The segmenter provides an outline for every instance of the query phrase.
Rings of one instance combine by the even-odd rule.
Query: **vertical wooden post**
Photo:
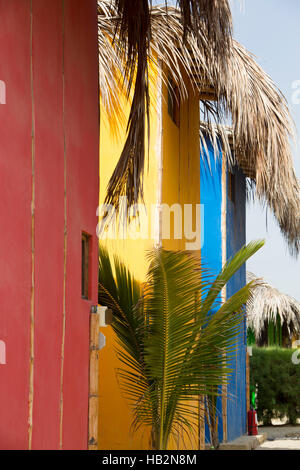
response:
[[[36,171],[35,140],[35,106],[34,83],[33,49],[33,5],[31,0],[30,3],[30,49],[31,89],[32,115],[31,157],[32,185],[31,214],[31,291],[30,314],[30,350],[29,373],[29,396],[28,401],[29,405],[28,416],[28,449],[32,450],[33,419],[34,387],[35,346],[35,299],[36,287],[35,283],[36,265],[36,242],[35,238],[36,216]]]
[[[98,381],[99,359],[99,316],[97,312],[92,311],[90,315],[90,353],[89,376],[89,425],[88,448],[90,450],[98,450],[98,418],[99,396]]]

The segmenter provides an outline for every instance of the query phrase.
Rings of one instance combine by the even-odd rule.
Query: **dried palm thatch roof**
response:
[[[134,84],[134,91],[128,123],[128,134],[119,163],[111,179],[108,190],[106,202],[118,207],[119,198],[121,194],[127,196],[129,206],[133,204],[143,195],[142,175],[144,167],[145,145],[145,116],[149,117],[148,61],[150,54],[150,43],[152,44],[155,27],[153,23],[154,12],[159,10],[151,8],[152,0],[99,0],[99,23],[100,41],[103,45],[103,28],[114,42],[118,55],[122,57],[124,65],[123,75],[125,75],[128,95]],[[176,0],[179,7],[177,15],[180,20],[179,36],[177,38],[186,39],[192,32],[195,39],[202,43],[203,35],[221,70],[226,74],[226,58],[230,53],[232,26],[232,18],[228,0]],[[163,14],[163,22],[174,11],[174,7],[168,7],[168,0],[162,1],[165,6]],[[100,68],[102,59],[106,59],[100,48]],[[110,81],[107,75],[106,80]]]
[[[247,304],[247,325],[254,331],[256,339],[259,340],[265,328],[266,323],[275,322],[280,317],[281,325],[286,324],[289,334],[300,334],[300,303],[292,297],[280,292],[262,279],[257,278],[253,273],[247,272],[247,282],[255,281],[255,285],[253,298]]]
[[[203,105],[205,125],[200,128],[200,137],[203,143],[207,132],[217,148],[218,138],[222,143],[224,152],[230,163],[237,162],[247,176],[255,183],[256,194],[261,201],[268,204],[276,218],[292,252],[297,254],[300,247],[300,185],[294,171],[290,143],[290,139],[294,134],[294,127],[285,99],[272,80],[255,61],[252,55],[235,40],[226,43],[230,53],[225,53],[221,61],[208,36],[208,26],[200,27],[196,37],[189,29],[185,30],[180,11],[174,8],[154,7],[150,10],[151,34],[151,47],[148,60],[165,63],[180,91],[182,97],[186,96],[184,73],[189,76],[194,89],[198,90]],[[123,152],[109,183],[106,202],[118,207],[119,195],[126,195],[130,204],[135,203],[138,198],[142,196],[142,178],[144,167],[144,132],[138,124],[134,133],[132,110],[129,123],[127,140]],[[110,56],[113,66],[105,67],[105,57],[100,57],[101,93],[110,95],[120,84],[116,78],[115,70],[124,78],[125,87],[128,80],[127,68],[122,66],[126,57],[119,54],[123,44],[115,30],[119,20],[116,10],[104,8],[107,2],[99,0],[99,36],[103,42],[102,49],[113,49]],[[146,107],[140,106],[137,116],[138,120],[145,123]],[[213,94],[214,100],[207,100],[207,91]],[[231,121],[232,134],[227,131],[226,126]],[[185,42],[180,40],[185,35]],[[112,40],[116,46],[111,47]],[[136,71],[136,82],[139,77]],[[221,48],[221,39],[218,43]]]

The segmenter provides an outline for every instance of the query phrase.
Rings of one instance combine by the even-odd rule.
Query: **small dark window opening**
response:
[[[87,233],[82,233],[82,298],[88,300],[89,298],[89,274],[90,254],[90,239],[91,239],[90,235],[86,234]]]
[[[171,77],[169,77],[168,80],[168,113],[174,123],[179,127],[180,123],[180,99],[179,88],[175,84]]]
[[[230,201],[234,204],[235,204],[236,194],[236,182],[235,175],[231,172],[229,172],[228,177],[228,197]]]

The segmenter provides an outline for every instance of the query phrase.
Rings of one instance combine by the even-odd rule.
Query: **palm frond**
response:
[[[200,260],[191,253],[166,251],[160,248],[151,250],[148,255],[149,266],[147,278],[139,301],[139,290],[125,266],[116,259],[112,268],[108,254],[104,249],[100,249],[100,269],[99,300],[111,306],[115,313],[113,325],[119,344],[118,356],[122,365],[118,371],[121,387],[131,406],[133,414],[133,426],[135,430],[144,425],[152,428],[153,447],[166,450],[170,436],[175,434],[180,429],[181,433],[192,436],[199,416],[198,396],[208,396],[214,399],[222,393],[220,386],[228,383],[231,372],[230,361],[236,354],[236,340],[244,321],[244,312],[243,307],[252,295],[254,282],[250,282],[222,305],[216,308],[216,299],[223,287],[248,258],[262,246],[262,242],[254,242],[243,248],[230,260],[210,288],[207,273],[202,268]]]
[[[254,241],[243,247],[225,264],[222,270],[215,280],[210,288],[204,301],[202,308],[208,313],[213,307],[216,300],[224,286],[225,286],[236,272],[244,265],[246,261],[262,248],[264,244],[264,240],[257,240],[259,241]]]
[[[145,154],[145,130],[147,121],[149,138],[149,107],[150,101],[149,90],[148,67],[150,56],[150,46],[152,38],[152,30],[151,1],[145,0],[116,0],[112,2],[106,2],[102,0],[98,2],[100,16],[110,7],[114,27],[113,38],[116,49],[125,64],[123,77],[126,77],[127,95],[129,95],[134,83],[134,92],[127,127],[127,138],[120,159],[109,182],[105,204],[111,204],[118,210],[120,196],[126,196],[130,206],[143,197],[143,177]],[[220,67],[225,73],[226,69],[225,56],[229,56],[232,25],[231,13],[228,0],[178,0],[182,18],[181,39],[186,39],[188,33],[193,33],[197,41],[201,42],[203,34]],[[165,12],[168,20],[168,2],[165,0]]]
[[[142,328],[142,317],[134,315],[133,307],[138,303],[140,296],[140,285],[131,275],[127,268],[116,258],[112,264],[108,251],[103,246],[99,246],[99,271],[98,294],[98,300],[99,304],[109,307],[113,312],[113,321],[112,326],[115,331],[120,342],[128,354],[130,354],[136,361],[140,360],[141,353],[140,348],[141,341],[139,335]]]
[[[142,423],[153,426],[153,417],[158,415],[153,408],[156,404],[151,401],[151,391],[153,387],[153,383],[147,374],[144,358],[144,349],[147,321],[141,301],[141,286],[132,276],[124,264],[116,257],[111,259],[107,249],[103,246],[99,247],[99,271],[98,300],[100,305],[108,306],[113,312],[112,327],[116,336],[118,347],[116,353],[120,363],[120,368],[116,371],[119,379],[121,390],[124,397],[130,405],[133,413],[133,419],[132,426],[134,430],[138,429]]]
[[[193,256],[180,252],[176,253],[158,249],[151,252],[149,256],[150,265],[147,282],[147,289],[144,293],[144,307],[149,316],[149,338],[145,346],[145,360],[152,378],[158,384],[152,395],[159,394],[158,418],[159,426],[157,438],[161,449],[167,447],[168,438],[176,426],[183,426],[185,420],[189,422],[189,428],[193,428],[193,420],[197,415],[197,411],[193,409],[191,402],[201,395],[220,394],[218,386],[227,383],[231,370],[228,365],[236,350],[236,338],[245,319],[242,308],[251,295],[253,285],[249,283],[222,306],[212,316],[207,310],[207,303],[195,302],[195,292],[200,293],[200,298],[204,296],[207,286],[199,277],[200,262]],[[256,242],[241,250],[223,271],[225,284],[245,261],[262,246],[262,242]],[[220,292],[224,284],[218,275],[218,283],[214,283],[213,292],[218,287]],[[180,409],[180,422],[178,416],[178,409]]]

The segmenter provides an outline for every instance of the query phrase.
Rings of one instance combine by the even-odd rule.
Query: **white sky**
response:
[[[300,179],[300,153],[299,149],[300,113],[300,104],[293,104],[292,98],[294,91],[291,84],[300,79],[300,55],[299,51],[300,41],[299,27],[300,23],[300,0],[244,0],[242,9],[238,0],[231,0],[234,20],[234,36],[249,50],[256,55],[258,61],[274,80],[286,97],[295,122],[298,133],[297,138],[297,147],[294,151],[294,157],[297,174]],[[286,244],[274,219],[269,211],[266,217],[266,212],[257,203],[248,205],[247,212],[247,239],[266,238],[266,245],[248,264],[247,268],[256,274],[265,277],[267,281],[284,292],[292,295],[300,301],[300,256],[297,261],[289,255]]]

